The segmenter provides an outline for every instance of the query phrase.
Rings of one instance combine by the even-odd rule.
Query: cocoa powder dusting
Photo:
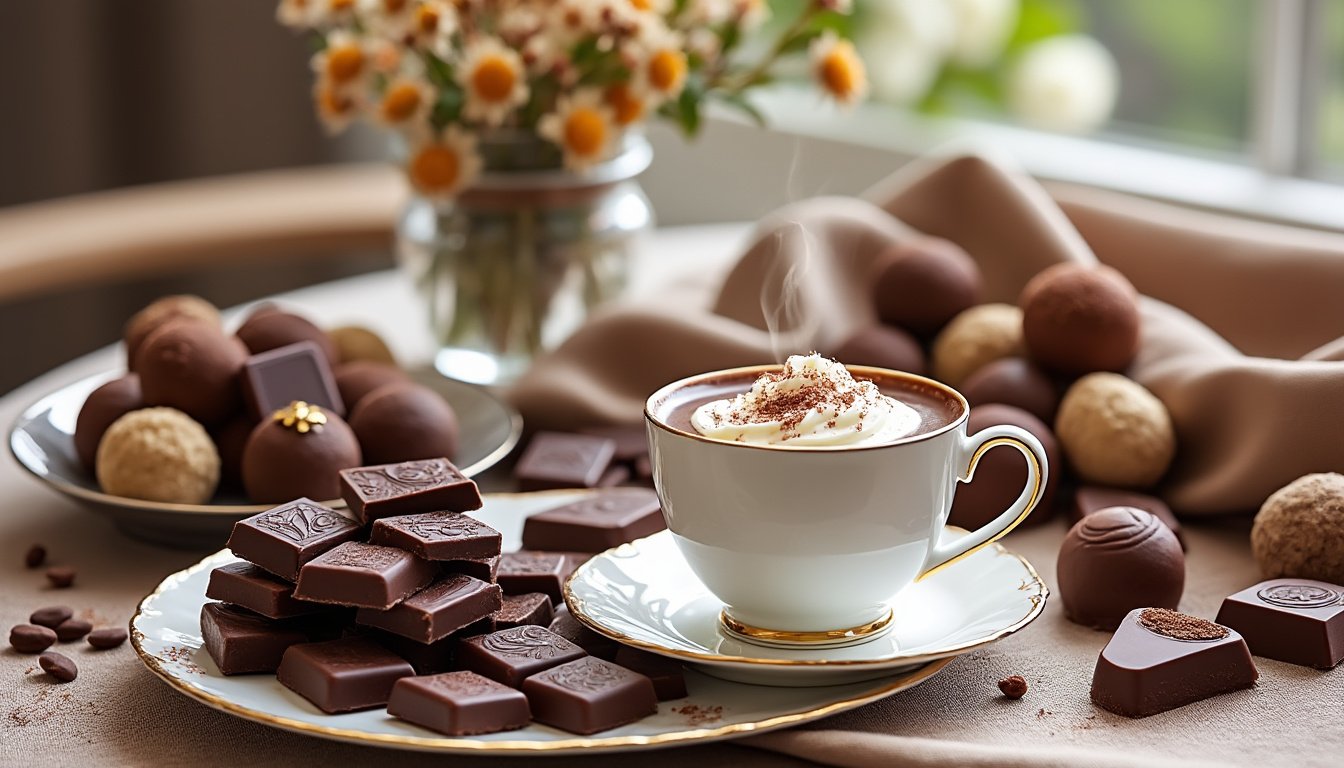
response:
[[[1154,633],[1179,640],[1192,641],[1206,641],[1223,639],[1228,636],[1229,630],[1225,627],[1204,619],[1163,608],[1150,608],[1143,611],[1139,617],[1140,624]]]

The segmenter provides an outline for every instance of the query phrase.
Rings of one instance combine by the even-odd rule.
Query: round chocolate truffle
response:
[[[396,359],[385,341],[375,332],[367,328],[359,326],[344,326],[328,330],[328,335],[336,351],[337,362],[345,363],[363,360],[378,362],[393,366],[396,366]]]
[[[922,238],[893,245],[878,261],[873,282],[874,298],[878,315],[884,322],[898,326],[925,338],[931,337],[956,316],[979,302],[981,293],[981,274],[974,260],[956,244],[939,238]]]
[[[1114,630],[1132,609],[1146,607],[1176,609],[1183,591],[1185,576],[1184,554],[1175,535],[1151,514],[1132,507],[1113,507],[1089,515],[1073,526],[1061,547],[1057,562],[1057,581],[1066,616],[1076,623],[1102,630]]]
[[[1040,369],[1025,359],[1018,357],[1009,357],[990,362],[966,378],[959,388],[973,407],[996,402],[1021,408],[1048,424],[1054,422],[1059,400],[1054,382]]]
[[[222,324],[218,309],[212,304],[196,295],[169,295],[153,302],[135,314],[128,320],[123,333],[127,353],[128,369],[135,371],[136,357],[140,347],[148,336],[167,321],[182,318],[198,319],[217,328]]]
[[[1016,450],[1006,446],[999,446],[985,453],[977,464],[972,482],[957,485],[948,522],[972,530],[982,527],[1008,509],[1023,490],[1028,480],[1027,460]],[[1025,410],[1002,404],[988,404],[972,408],[966,430],[972,435],[985,428],[1003,424],[1016,426],[1029,432],[1041,442],[1049,464],[1047,481],[1039,504],[1020,525],[1024,527],[1042,523],[1052,518],[1055,511],[1055,495],[1062,469],[1057,441],[1047,425]]]
[[[1069,375],[1080,375],[1098,371],[1122,371],[1130,365],[1139,350],[1140,318],[1135,287],[1120,273],[1110,267],[1066,263],[1047,268],[1035,276],[1023,290],[1019,302],[1023,312],[1023,334],[1026,347],[1031,357],[1048,370]]]
[[[252,355],[304,341],[311,341],[318,345],[328,361],[333,362],[339,359],[335,345],[325,332],[306,318],[271,307],[264,307],[250,315],[238,329],[236,334]]]
[[[219,425],[237,413],[242,404],[239,375],[247,357],[246,350],[234,339],[223,334],[219,328],[192,319],[179,319],[165,323],[144,341],[137,358],[143,396],[147,405],[174,407],[207,426]]]
[[[365,396],[351,413],[350,424],[358,438],[367,464],[380,464],[439,457],[455,458],[458,442],[458,420],[452,407],[438,394],[423,386],[405,383],[394,383],[383,387]]]
[[[1292,577],[1313,579],[1344,585],[1344,476],[1336,473],[1320,473],[1303,476],[1271,495],[1264,503],[1256,516],[1251,533],[1252,550],[1266,578]]]
[[[836,348],[832,357],[846,364],[871,366],[923,375],[925,371],[925,360],[923,351],[917,340],[907,332],[893,326],[873,325],[860,330]]]
[[[221,487],[242,488],[242,456],[251,434],[258,422],[249,414],[241,413],[211,432],[221,460]]]
[[[361,450],[354,433],[348,424],[338,416],[302,402],[294,402],[254,428],[245,446],[242,459],[242,479],[248,497],[255,503],[280,503],[303,497],[323,501],[338,498],[340,494],[338,471],[361,465]]]
[[[1021,354],[1022,315],[1018,308],[1007,304],[986,304],[970,308],[955,317],[938,336],[932,347],[932,368],[935,376],[949,385],[959,386],[965,378],[994,360]]]
[[[348,413],[353,414],[356,405],[368,394],[389,384],[410,383],[408,375],[401,368],[372,361],[361,360],[337,365],[333,371],[336,386]]]
[[[1096,484],[1135,488],[1151,487],[1163,476],[1174,457],[1176,446],[1174,429],[1169,415],[1163,403],[1136,382],[1115,373],[1094,373],[1077,380],[1066,393],[1060,405],[1055,425],[1057,435],[1070,464],[1082,479]]]
[[[137,374],[129,374],[107,382],[92,391],[86,399],[77,417],[74,434],[74,444],[79,461],[90,471],[94,470],[98,445],[107,429],[119,418],[127,413],[145,407]]]
[[[204,504],[213,495],[219,479],[220,461],[214,445],[204,428],[184,413],[170,408],[148,408],[130,412],[117,419],[107,430],[99,444],[96,457],[96,473],[101,489],[112,495],[169,503]]]

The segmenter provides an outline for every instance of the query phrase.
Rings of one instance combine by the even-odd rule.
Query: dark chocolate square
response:
[[[615,441],[608,438],[586,435],[551,432],[539,432],[533,438],[516,465],[514,473],[522,490],[527,491],[567,488],[594,488],[612,461],[616,447]]]
[[[586,657],[531,675],[522,683],[522,690],[527,696],[535,721],[578,734],[590,734],[621,726],[657,712],[657,699],[652,681],[645,676],[603,660],[592,657]]]
[[[383,518],[373,521],[370,542],[404,549],[426,559],[440,561],[488,558],[498,556],[501,550],[501,534],[489,526],[462,513],[440,511]]]
[[[503,684],[516,687],[527,677],[554,666],[578,659],[586,655],[581,648],[544,628],[530,625],[526,625],[497,631],[487,635],[465,639],[459,644],[456,655],[456,663],[461,668],[476,672]]]
[[[329,606],[293,599],[294,584],[279,578],[248,562],[235,562],[218,567],[211,572],[206,591],[206,597],[239,606],[271,619],[284,619],[313,614],[328,613],[339,610]]]
[[[643,488],[616,488],[597,491],[579,500],[528,517],[523,525],[522,546],[530,550],[561,550],[596,553],[666,529],[657,493]]]
[[[1216,621],[1235,630],[1243,636],[1251,652],[1255,655],[1319,669],[1331,669],[1344,659],[1344,586],[1302,578],[1285,578],[1265,581],[1227,597],[1223,602]]]
[[[422,677],[404,678],[395,683],[387,708],[389,714],[446,735],[459,736],[490,733],[521,728],[530,722],[530,712],[526,696],[514,689],[469,671],[460,671]]]
[[[548,627],[553,619],[552,601],[545,593],[524,593],[526,594],[505,596],[501,607],[494,615],[496,626],[500,629],[526,625]]]
[[[358,542],[346,542],[303,565],[294,595],[299,600],[384,610],[392,607],[428,584],[438,572],[436,565],[403,550]]]
[[[462,474],[458,468],[445,458],[432,458],[405,462],[340,470],[341,495],[353,513],[365,522],[378,518],[438,511],[462,512],[478,509],[483,505],[479,490],[474,482]]]
[[[467,575],[453,574],[441,578],[390,609],[384,610],[359,609],[356,618],[357,623],[382,629],[426,644],[435,642],[494,613],[502,604],[500,588]]]
[[[498,570],[502,557],[497,555],[493,557],[443,561],[439,564],[445,573],[461,573],[472,576],[488,583],[496,583]]]
[[[580,430],[582,434],[611,439],[615,443],[614,460],[620,462],[632,462],[649,455],[648,431],[644,423],[639,424],[587,427]]]
[[[621,646],[615,641],[589,628],[572,615],[566,605],[561,604],[554,611],[554,617],[549,626],[550,630],[582,648],[592,656],[612,661]]]
[[[313,341],[303,341],[250,356],[245,363],[241,377],[244,396],[254,418],[259,421],[270,417],[275,411],[286,407],[296,400],[315,405],[339,416],[345,416],[346,410],[325,355]]]
[[[200,619],[203,644],[222,674],[227,675],[275,672],[286,649],[293,645],[333,636],[336,631],[334,624],[320,622],[309,624],[272,621],[245,610],[210,601],[202,606]]]
[[[237,522],[234,526],[227,546],[236,555],[288,581],[296,581],[301,567],[312,559],[344,542],[360,538],[362,527],[342,514],[303,497]]]
[[[321,710],[330,714],[376,708],[385,705],[397,680],[414,675],[414,670],[408,662],[369,639],[361,637],[348,637],[332,641],[293,645],[285,653],[277,672],[279,682],[305,698]]]

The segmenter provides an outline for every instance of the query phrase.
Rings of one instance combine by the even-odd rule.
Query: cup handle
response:
[[[965,558],[1007,534],[1028,516],[1041,499],[1047,482],[1049,470],[1045,452],[1039,441],[1026,430],[1010,425],[996,425],[982,430],[973,435],[961,438],[960,461],[966,461],[966,470],[957,479],[962,482],[972,482],[976,466],[987,451],[998,446],[1010,446],[1016,449],[1027,459],[1028,477],[1025,487],[1011,506],[996,518],[980,528],[945,544],[942,540],[942,531],[936,532],[921,570],[915,581],[921,580]]]

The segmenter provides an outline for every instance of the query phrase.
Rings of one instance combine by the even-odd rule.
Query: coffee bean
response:
[[[11,629],[9,639],[10,644],[17,652],[30,654],[42,652],[56,642],[57,636],[53,630],[47,627],[24,624],[20,624]]]
[[[74,661],[62,654],[55,652],[46,652],[39,655],[39,666],[59,683],[65,683],[73,681],[78,676],[78,669]]]
[[[87,642],[96,649],[103,650],[114,648],[124,643],[127,638],[127,631],[122,628],[111,627],[96,629],[89,633],[87,637]]]
[[[46,577],[53,587],[58,589],[71,587],[74,582],[76,574],[74,568],[64,567],[53,567],[46,570]]]
[[[1007,698],[1015,700],[1023,697],[1026,693],[1028,689],[1028,685],[1025,679],[1019,675],[1012,675],[999,681],[998,686],[1003,695]]]
[[[48,606],[33,612],[30,617],[30,623],[54,629],[73,615],[72,609],[66,606]]]
[[[74,618],[70,618],[54,628],[60,642],[71,642],[80,639],[89,633],[92,628],[92,624],[85,620]]]
[[[34,569],[44,564],[47,554],[46,548],[39,544],[35,544],[28,549],[25,555],[25,566],[30,569]]]

